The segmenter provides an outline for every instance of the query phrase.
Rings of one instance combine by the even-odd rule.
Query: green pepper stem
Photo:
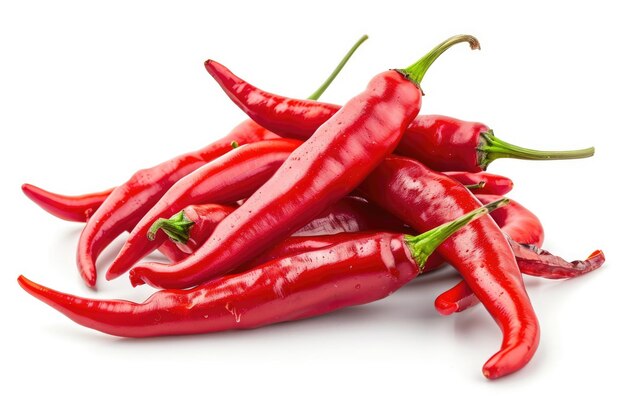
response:
[[[462,216],[452,221],[439,226],[417,236],[406,235],[405,240],[410,250],[413,257],[420,269],[423,268],[428,258],[436,249],[441,244],[449,237],[461,228],[471,222],[488,213],[509,203],[511,201],[507,198],[503,198],[486,205]]]
[[[481,189],[485,187],[486,183],[485,181],[480,181],[479,183],[475,184],[470,184],[465,186],[468,190]]]
[[[493,161],[500,158],[511,158],[529,160],[552,160],[575,159],[585,158],[593,156],[595,152],[595,147],[576,150],[558,151],[546,151],[523,148],[506,142],[494,136],[492,130],[481,133],[481,142],[477,148],[478,156],[478,164],[484,170]]]
[[[468,42],[472,50],[476,49],[480,49],[479,41],[474,37],[470,35],[458,35],[450,38],[438,45],[416,62],[407,68],[397,70],[400,72],[417,85],[419,86],[426,72],[436,59],[453,45],[464,42]]]
[[[154,222],[147,234],[148,240],[154,240],[158,230],[162,229],[171,240],[178,243],[186,244],[189,239],[189,230],[195,223],[186,217],[183,210],[173,216],[169,219],[161,218]]]
[[[363,42],[364,42],[368,39],[368,35],[363,35],[352,47],[339,63],[335,69],[319,88],[312,94],[307,98],[310,100],[317,100],[325,92],[328,87],[334,80],[344,67],[348,61]]]

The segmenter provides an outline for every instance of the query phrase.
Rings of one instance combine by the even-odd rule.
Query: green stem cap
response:
[[[352,47],[339,63],[334,70],[324,82],[315,92],[308,97],[309,100],[317,100],[325,92],[328,87],[334,80],[341,71],[357,49],[358,49],[360,45],[368,39],[368,35],[363,35]]]
[[[417,85],[419,86],[426,72],[435,60],[451,47],[459,43],[467,42],[472,50],[476,49],[480,49],[479,41],[474,37],[470,35],[458,35],[450,38],[438,45],[414,64],[404,69],[399,69],[397,70]]]
[[[479,166],[484,170],[493,161],[500,158],[511,158],[529,160],[557,160],[586,158],[594,155],[595,151],[594,147],[576,150],[558,151],[546,151],[523,148],[506,142],[494,136],[493,131],[489,131],[481,133],[481,142],[477,149]]]
[[[485,187],[486,183],[485,181],[480,181],[479,183],[475,184],[470,184],[465,186],[468,190],[481,189]]]
[[[186,217],[183,210],[173,216],[169,219],[161,218],[154,222],[147,234],[149,240],[153,241],[158,230],[162,229],[171,240],[178,243],[186,244],[189,239],[189,230],[195,223]]]
[[[441,244],[449,237],[464,226],[471,222],[488,213],[509,203],[511,201],[507,198],[503,198],[486,205],[462,216],[452,221],[439,226],[417,236],[406,235],[405,240],[410,250],[412,255],[420,269],[423,268],[428,258],[436,249]]]

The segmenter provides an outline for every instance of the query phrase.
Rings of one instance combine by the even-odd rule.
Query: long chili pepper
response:
[[[506,202],[502,201],[485,208],[481,208],[454,221],[438,227],[418,236],[382,232],[363,239],[350,241],[314,251],[279,259],[243,273],[227,276],[188,290],[163,290],[154,294],[143,303],[115,300],[102,300],[88,299],[62,293],[42,286],[20,276],[17,282],[30,294],[61,312],[78,324],[113,335],[127,337],[144,337],[166,335],[203,333],[235,329],[254,328],[279,322],[300,319],[323,314],[340,308],[367,303],[386,297],[419,274],[428,257],[442,241],[469,222]]]
[[[218,226],[208,241],[191,256],[179,263],[168,265],[154,263],[136,267],[131,272],[131,281],[135,286],[142,281],[161,288],[186,288],[231,271],[236,266],[253,258],[290,235],[355,188],[396,146],[408,124],[418,113],[421,103],[421,92],[419,84],[430,65],[445,51],[457,43],[467,42],[474,48],[478,47],[477,39],[461,34],[446,40],[414,64],[403,70],[389,70],[373,77],[364,92],[348,101],[344,107],[318,129],[314,135],[293,152],[272,178],[261,187],[242,205]]]
[[[208,162],[232,150],[231,142],[236,141],[240,144],[252,143],[267,139],[275,139],[280,138],[248,119],[237,126],[224,137],[199,150],[178,156],[151,168],[140,170],[127,181],[115,189],[93,215],[80,236],[77,252],[77,265],[80,273],[88,286],[94,287],[97,276],[95,262],[101,251],[126,229],[132,228],[169,188],[181,178]],[[364,36],[359,40],[326,81],[310,98],[317,99],[334,78],[356,49],[368,36]]]
[[[456,268],[501,328],[503,340],[500,350],[487,361],[483,368],[483,374],[488,378],[496,378],[519,370],[531,359],[539,344],[539,324],[524,287],[522,277],[509,244],[493,219],[485,217],[470,225],[440,246],[437,252],[450,264]],[[417,231],[429,229],[434,224],[441,223],[481,205],[463,185],[444,175],[431,170],[417,161],[400,157],[389,157],[358,187],[368,199],[407,223]]]
[[[485,170],[492,161],[499,158],[513,158],[535,160],[574,159],[589,157],[594,154],[594,148],[569,151],[541,151],[523,148],[508,143],[494,136],[492,130],[482,123],[468,122],[445,116],[430,115],[417,117],[408,127],[394,153],[419,160],[431,168],[440,171],[461,171],[476,172]],[[341,108],[336,105],[284,97],[258,89],[235,75],[228,69],[217,62],[209,60],[205,62],[205,67],[231,99],[252,119],[264,127],[282,136],[306,140],[327,120]]]
[[[602,251],[596,250],[585,260],[578,260],[569,262],[540,248],[544,239],[543,228],[538,218],[529,210],[512,199],[510,204],[497,212],[491,213],[493,218],[507,237],[515,255],[521,272],[530,275],[553,279],[571,278],[583,275],[600,267],[606,261]],[[479,302],[465,281],[461,281],[457,285],[438,296],[435,302],[435,307],[441,314],[446,315],[465,310]],[[479,199],[484,205],[496,200],[501,197],[494,195],[479,195]]]
[[[30,184],[22,184],[22,190],[25,195],[46,211],[55,216],[64,220],[78,222],[86,222],[93,212],[95,212],[111,193],[114,189],[110,189],[103,191],[89,194],[74,196],[70,196],[52,193]]]
[[[30,184],[23,184],[22,189],[30,199],[52,215],[67,221],[86,222],[88,218],[106,199],[114,189],[75,196],[52,193]],[[475,186],[472,192],[477,193],[503,195],[508,193],[513,188],[513,182],[506,177],[488,172],[469,173],[465,172],[443,172],[468,186]]]
[[[113,279],[128,270],[138,261],[158,247],[166,238],[163,234],[157,235],[149,233],[153,223],[162,217],[169,217],[189,205],[201,203],[233,203],[241,199],[249,197],[261,186],[269,180],[294,150],[304,142],[288,139],[274,139],[244,145],[206,164],[178,181],[169,189],[162,196],[134,227],[124,246],[107,271],[107,279]]]

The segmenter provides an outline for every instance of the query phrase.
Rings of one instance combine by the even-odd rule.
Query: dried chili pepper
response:
[[[442,244],[437,251],[449,263],[456,268],[501,328],[503,340],[500,350],[487,361],[483,368],[483,374],[488,378],[496,378],[519,370],[531,359],[539,344],[539,324],[524,287],[521,275],[511,248],[496,223],[488,216],[473,223]],[[433,224],[441,223],[481,205],[464,186],[449,177],[431,170],[419,162],[401,157],[388,157],[358,188],[368,199],[405,222],[417,231],[429,229]]]
[[[525,274],[553,279],[557,279],[577,277],[588,273],[600,267],[606,261],[602,251],[596,250],[585,260],[578,260],[569,262],[540,248],[544,238],[543,228],[538,218],[529,210],[512,199],[509,205],[491,215],[508,239],[521,271]],[[446,315],[465,310],[479,302],[465,281],[461,281],[457,285],[441,294],[435,301],[435,306],[439,313]],[[484,205],[494,201],[501,197],[495,195],[481,195],[477,197]]]
[[[396,146],[408,124],[418,113],[421,103],[421,92],[419,84],[430,65],[444,52],[457,43],[468,42],[473,49],[479,46],[477,40],[471,36],[461,35],[446,40],[414,64],[403,70],[389,70],[375,76],[370,82],[364,92],[353,98],[333,117],[321,126],[313,136],[293,152],[272,178],[268,181],[217,227],[210,239],[191,256],[183,261],[172,265],[154,263],[137,266],[130,273],[132,285],[144,282],[159,288],[184,288],[195,285],[233,270],[236,266],[253,258],[290,235],[355,188]]]
[[[278,139],[279,137],[250,120],[246,120],[237,126],[223,138],[216,141],[199,150],[178,156],[151,168],[140,170],[127,181],[115,189],[95,212],[80,236],[76,258],[79,271],[87,285],[91,287],[95,286],[97,276],[95,263],[101,251],[124,231],[134,226],[172,185],[181,178],[208,162],[224,154],[232,149],[231,142],[236,141],[240,144],[252,143],[267,139]],[[364,36],[352,48],[327,80],[310,98],[317,99],[338,73],[358,46],[368,38]]]
[[[461,171],[476,172],[485,170],[492,161],[499,158],[513,158],[535,160],[574,159],[589,157],[594,154],[594,148],[569,151],[541,151],[523,148],[505,142],[493,135],[493,131],[482,123],[468,122],[445,116],[430,115],[417,117],[408,127],[394,153],[417,159],[431,168],[440,171]],[[282,136],[306,140],[326,121],[341,108],[337,105],[283,97],[258,89],[235,75],[224,66],[214,61],[205,61],[205,67],[231,99],[236,104],[253,120],[269,130]]]
[[[204,165],[176,182],[153,206],[138,222],[131,232],[125,244],[107,271],[107,279],[113,279],[128,270],[138,261],[158,247],[166,239],[164,235],[156,236],[150,232],[153,223],[162,217],[169,217],[189,205],[201,203],[233,203],[241,199],[249,197],[261,186],[271,178],[292,152],[304,142],[288,139],[273,139],[244,145]]]
[[[188,290],[161,290],[140,304],[128,301],[87,299],[54,291],[20,276],[17,281],[28,293],[51,306],[79,324],[109,334],[126,337],[142,337],[202,333],[236,329],[254,328],[279,322],[300,319],[323,314],[344,307],[368,303],[386,297],[419,274],[428,257],[442,241],[471,221],[506,202],[506,199],[488,207],[483,207],[456,220],[417,236],[381,232],[364,239],[346,242],[318,250],[273,261],[246,272],[217,279]]]

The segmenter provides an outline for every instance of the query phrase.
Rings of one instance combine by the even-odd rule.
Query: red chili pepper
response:
[[[181,179],[169,188],[132,230],[125,244],[107,271],[107,279],[113,279],[128,270],[138,261],[158,247],[167,238],[162,234],[157,236],[150,232],[152,226],[159,218],[169,217],[189,205],[204,203],[232,203],[252,195],[262,185],[270,179],[289,156],[303,142],[289,139],[276,139],[263,141],[242,146],[208,163]]]
[[[25,184],[21,187],[25,195],[49,213],[63,220],[82,222],[86,222],[89,216],[103,203],[114,188],[104,191],[75,196],[56,194],[29,184]],[[454,178],[469,188],[473,186],[472,192],[478,194],[486,194],[505,195],[513,188],[513,182],[506,177],[486,172],[475,173],[459,172],[445,172],[443,173]]]
[[[594,154],[594,148],[569,151],[540,151],[522,148],[503,141],[493,135],[493,131],[481,123],[468,122],[444,116],[431,115],[417,117],[408,127],[395,153],[416,159],[438,171],[461,171],[476,172],[485,170],[492,161],[499,158],[513,158],[535,160],[573,159],[589,157]],[[258,89],[235,75],[225,67],[214,61],[210,60],[204,63],[207,70],[232,100],[252,119],[264,127],[282,136],[306,140],[325,122],[341,108],[337,105],[283,97]]]
[[[22,184],[22,190],[26,196],[46,211],[55,216],[64,220],[79,222],[86,222],[91,215],[106,199],[114,189],[107,190],[90,194],[74,196],[69,196],[52,193],[30,184]]]
[[[306,253],[276,260],[246,272],[221,278],[189,290],[165,290],[157,292],[142,304],[127,301],[87,299],[54,291],[20,276],[17,281],[27,292],[56,309],[81,325],[114,335],[128,337],[144,337],[166,335],[203,333],[235,329],[254,328],[274,323],[320,315],[340,308],[371,302],[387,296],[418,275],[428,257],[442,241],[469,222],[507,201],[502,201],[487,208],[481,208],[454,221],[418,236],[382,232],[366,239],[352,241]]]
[[[97,277],[95,263],[100,252],[120,234],[135,225],[171,186],[183,177],[206,163],[232,150],[231,142],[235,141],[241,145],[268,139],[278,139],[279,137],[250,120],[246,120],[233,129],[227,136],[199,150],[181,155],[153,167],[138,171],[126,182],[115,189],[93,215],[80,236],[77,253],[77,263],[79,271],[88,286],[94,287]],[[368,36],[364,36],[353,47],[327,80],[310,98],[317,99],[342,68],[355,50]]]
[[[489,378],[496,378],[519,370],[531,359],[539,343],[539,324],[525,290],[521,275],[510,246],[497,225],[489,216],[473,223],[441,245],[437,251],[449,263],[458,270],[502,330],[503,338],[501,349],[487,361],[483,368],[484,375]],[[429,229],[434,224],[443,222],[474,209],[481,205],[466,188],[453,179],[431,170],[417,161],[399,157],[389,157],[358,187],[368,199],[402,220],[418,231]]]
[[[171,265],[154,263],[136,267],[131,270],[131,281],[135,286],[143,281],[159,288],[186,288],[224,274],[273,246],[306,224],[313,218],[353,190],[395,148],[408,124],[418,113],[421,103],[421,92],[419,85],[427,69],[446,50],[459,42],[468,42],[474,48],[479,46],[475,38],[463,35],[447,39],[413,65],[403,70],[388,70],[374,77],[364,92],[350,100],[336,115],[323,124],[314,135],[291,154],[275,175],[218,226],[209,240],[190,257],[181,262]]]
[[[493,218],[507,237],[515,255],[518,265],[523,273],[530,275],[553,279],[571,278],[583,275],[600,267],[605,261],[604,254],[596,249],[586,260],[569,262],[544,250],[539,248],[544,241],[544,231],[539,219],[532,212],[515,201],[511,200],[510,204],[497,212],[491,213]],[[475,305],[479,302],[465,281],[461,281],[455,286],[438,296],[434,304],[440,314],[447,315],[464,310]],[[479,195],[479,199],[484,205],[496,200],[501,197],[493,195]]]

